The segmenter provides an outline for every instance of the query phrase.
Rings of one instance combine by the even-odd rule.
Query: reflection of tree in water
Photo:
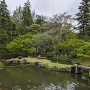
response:
[[[0,90],[7,90],[5,88],[1,87],[0,86]]]
[[[12,90],[21,90],[20,86],[16,85],[17,86],[14,86]]]
[[[71,73],[71,77],[75,79],[75,81],[79,82],[80,85],[84,85],[85,86],[86,84],[87,87],[90,86],[90,78],[88,78],[88,77],[81,74],[77,74]]]
[[[51,83],[48,85],[43,83],[43,84],[37,87],[34,86],[32,89],[29,90],[75,90],[75,86],[78,85],[72,82],[70,83],[68,80],[66,84],[63,82],[56,85],[52,83]],[[64,83],[64,84],[63,85],[63,83]]]

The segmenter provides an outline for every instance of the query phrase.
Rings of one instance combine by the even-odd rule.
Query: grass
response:
[[[22,60],[25,59],[29,62],[33,64],[33,63],[37,62],[48,65],[49,68],[55,66],[59,68],[69,68],[73,65],[62,64],[50,62],[52,61],[45,59],[32,58],[28,57],[26,58],[22,58]]]
[[[0,64],[0,68],[4,68],[4,65],[1,61]]]

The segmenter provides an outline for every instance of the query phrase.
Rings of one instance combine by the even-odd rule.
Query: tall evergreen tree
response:
[[[81,0],[83,1],[79,4],[81,4],[78,9],[79,9],[79,11],[76,15],[76,19],[78,22],[78,28],[80,36],[83,40],[87,39],[85,38],[88,34],[90,37],[90,28],[89,30],[90,24],[90,0]]]
[[[23,9],[23,13],[22,20],[23,18],[22,24],[26,26],[30,26],[31,25],[33,20],[32,19],[31,10],[31,6],[29,0],[27,0],[27,1],[24,6]]]
[[[15,26],[21,25],[22,22],[23,10],[21,6],[20,6],[15,9],[17,10],[14,10],[13,14],[11,18],[11,20],[17,25]]]
[[[8,8],[7,10],[7,5],[5,1],[6,0],[4,0],[0,2],[0,27],[1,29],[0,30],[3,30],[1,32],[5,35],[9,36],[8,37],[8,40],[12,40],[12,38],[14,31],[13,33],[14,28],[14,24],[12,22],[10,18],[10,14]]]
[[[45,22],[46,17],[42,15],[36,15],[36,19],[35,23],[41,25]]]
[[[4,28],[7,27],[7,23],[5,22],[9,22],[7,21],[11,19],[10,18],[9,12],[7,8],[7,6],[5,2],[5,0],[4,0],[0,2],[0,27]]]
[[[9,10],[8,12],[7,6],[5,2],[5,0],[1,1],[0,2],[0,53],[4,52],[5,50],[5,44],[6,44],[8,40],[7,29],[6,31],[8,24],[7,26],[8,22],[9,18],[10,20],[9,14]]]
[[[21,35],[22,32],[23,34],[23,29],[22,25],[23,27],[22,22],[23,21],[22,18],[23,14],[23,10],[21,6],[17,7],[16,6],[16,11],[15,9],[11,18],[11,20],[15,25],[15,34],[14,32],[15,37]],[[25,29],[25,28],[24,27],[24,29]]]

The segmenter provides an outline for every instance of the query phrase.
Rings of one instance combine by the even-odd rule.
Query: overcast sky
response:
[[[43,15],[41,14],[48,16],[52,16],[54,14],[62,13],[67,12],[71,15],[73,15],[77,13],[78,11],[78,6],[81,4],[79,3],[83,0],[30,0],[31,4],[31,9],[34,10],[35,10],[36,14],[38,14]],[[26,0],[5,0],[8,6],[8,10],[9,8],[10,12],[13,12],[16,8],[17,7],[21,5],[22,7],[24,4],[24,2],[28,1]]]

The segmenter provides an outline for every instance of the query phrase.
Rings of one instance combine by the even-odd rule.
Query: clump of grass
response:
[[[47,63],[45,66],[45,67],[48,71],[49,69],[49,67]]]
[[[52,70],[57,71],[58,71],[58,67],[54,66],[53,65]]]
[[[4,68],[4,65],[1,61],[0,64],[0,68]]]

